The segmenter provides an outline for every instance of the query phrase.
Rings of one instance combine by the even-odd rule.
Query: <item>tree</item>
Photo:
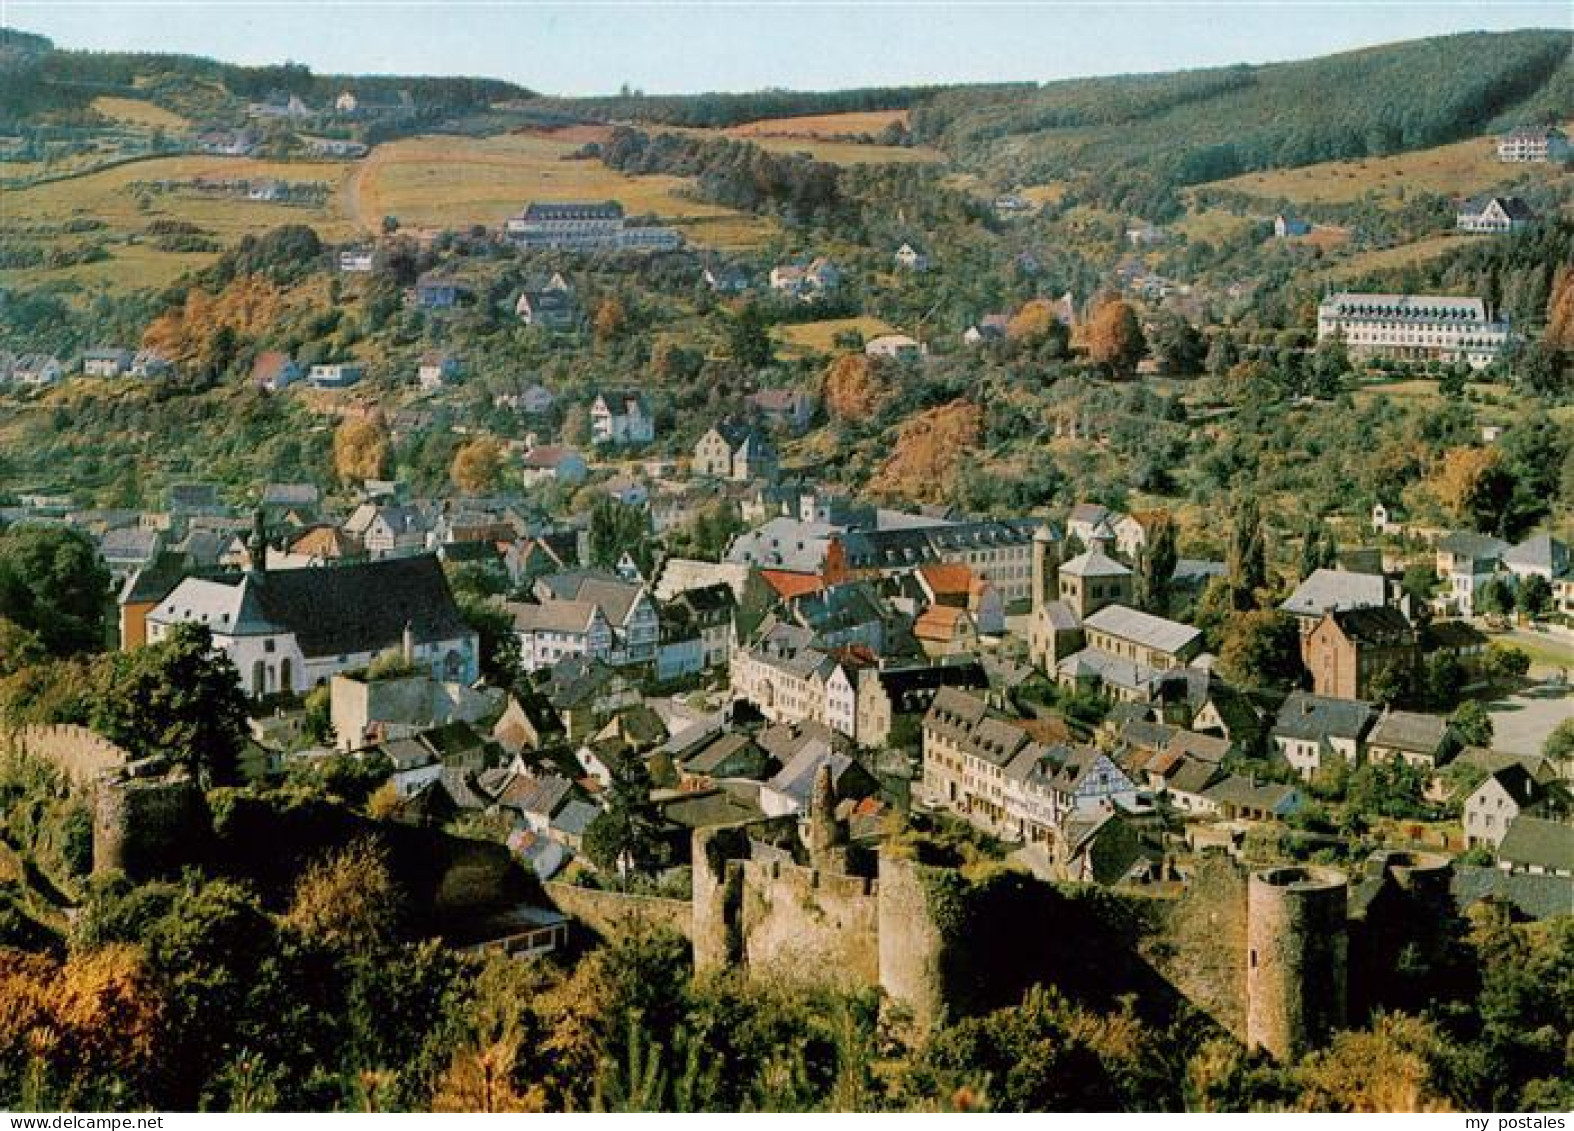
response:
[[[347,483],[384,477],[388,471],[389,439],[386,427],[378,420],[345,420],[334,433],[334,470],[341,482]]]
[[[1234,508],[1229,542],[1226,549],[1226,576],[1230,585],[1233,607],[1239,611],[1257,608],[1259,590],[1267,588],[1266,548],[1259,504],[1254,495],[1243,495]]]
[[[188,768],[200,781],[220,783],[234,780],[238,755],[247,736],[247,705],[236,670],[227,657],[213,649],[211,631],[200,623],[176,624],[164,641],[127,652],[114,653],[101,658],[96,675],[97,694],[90,706],[92,728],[139,758],[160,755]]]
[[[506,687],[514,684],[519,672],[520,652],[519,638],[514,628],[512,616],[504,608],[490,600],[465,593],[457,598],[460,611],[466,622],[478,634],[481,672],[492,685]]]
[[[563,442],[569,446],[581,447],[590,441],[590,423],[588,410],[584,405],[576,403],[569,406],[564,413],[562,428]]]
[[[1484,662],[1484,669],[1489,676],[1496,679],[1510,680],[1524,676],[1529,671],[1530,657],[1524,650],[1512,645],[1495,642],[1488,646]]]
[[[1500,529],[1506,508],[1514,489],[1514,475],[1504,466],[1501,452],[1496,448],[1459,447],[1448,450],[1429,482],[1433,493],[1445,508],[1478,531],[1491,532]]]
[[[1427,606],[1439,587],[1439,580],[1432,565],[1424,563],[1414,563],[1405,568],[1401,582],[1401,591],[1410,598],[1417,607]]]
[[[1542,749],[1542,754],[1552,766],[1562,768],[1561,776],[1567,779],[1569,769],[1574,767],[1574,718],[1561,721],[1545,739]]]
[[[399,894],[388,865],[386,850],[374,841],[362,839],[332,853],[311,865],[297,882],[284,922],[303,935],[342,950],[363,953],[374,951],[392,940],[400,905]]]
[[[651,782],[650,772],[644,761],[637,757],[628,757],[612,776],[603,811],[586,830],[584,841],[586,854],[599,869],[616,872],[626,879],[630,872],[651,872],[665,860],[665,846],[661,839],[660,824],[650,800]]]
[[[1303,533],[1300,566],[1300,576],[1303,581],[1317,570],[1336,566],[1338,561],[1338,548],[1332,530],[1326,523],[1319,520],[1311,520]]]
[[[763,313],[757,304],[752,301],[744,304],[729,320],[727,327],[730,356],[745,371],[753,372],[768,366],[773,359],[774,349]]]
[[[1343,387],[1343,383],[1351,368],[1347,350],[1342,336],[1334,335],[1319,342],[1313,355],[1309,393],[1322,399],[1332,399],[1338,396]]]
[[[481,494],[496,487],[502,468],[502,455],[500,445],[493,437],[481,437],[466,444],[457,451],[451,465],[450,478],[458,489],[469,494]]]
[[[1173,312],[1165,311],[1158,317],[1154,330],[1151,346],[1154,355],[1167,374],[1192,375],[1199,371],[1204,363],[1206,347],[1199,331],[1183,317]]]
[[[36,634],[5,618],[0,617],[0,678],[12,675],[34,665],[44,662],[48,656],[41,639]]]
[[[599,305],[592,320],[592,331],[597,342],[610,343],[621,337],[628,327],[628,314],[625,305],[617,295],[607,296]]]
[[[1294,619],[1279,610],[1259,610],[1235,613],[1225,624],[1219,658],[1221,671],[1228,680],[1246,687],[1288,689],[1298,686],[1304,671],[1300,656],[1300,634]]]
[[[111,579],[93,544],[84,534],[63,526],[20,525],[0,532],[0,617],[35,636],[51,654],[64,655],[101,649],[104,643],[104,620]]]
[[[1485,583],[1475,601],[1476,605],[1483,611],[1490,614],[1505,615],[1513,611],[1515,604],[1515,594],[1513,586],[1503,577],[1492,577]]]
[[[1485,707],[1478,700],[1466,700],[1455,709],[1450,717],[1450,723],[1463,740],[1471,746],[1490,747],[1494,732],[1493,722]]]
[[[1140,323],[1134,309],[1122,299],[1108,299],[1096,309],[1086,329],[1086,342],[1090,359],[1096,363],[1107,368],[1114,376],[1129,376],[1147,351]]]
[[[1138,553],[1135,574],[1137,604],[1146,610],[1162,615],[1168,610],[1172,582],[1178,558],[1175,525],[1167,514],[1155,519],[1148,532],[1148,538]]]
[[[1517,607],[1522,614],[1533,619],[1544,615],[1552,608],[1553,594],[1550,582],[1541,574],[1531,574],[1520,581],[1515,598]]]
[[[625,553],[630,554],[643,570],[649,563],[649,516],[645,509],[604,495],[597,498],[591,510],[589,536],[589,552],[592,565],[608,569],[615,568]]]

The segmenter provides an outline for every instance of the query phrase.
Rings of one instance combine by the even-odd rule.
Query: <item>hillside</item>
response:
[[[1499,34],[1473,33],[1379,47],[1300,62],[1060,82],[1034,89],[962,89],[943,91],[913,111],[912,128],[919,141],[935,145],[966,169],[988,175],[998,186],[1069,179],[1081,198],[1160,219],[1177,211],[1174,188],[1266,169],[1383,155],[1450,143],[1528,114],[1532,120],[1574,114],[1569,37],[1566,32],[1522,31]]]

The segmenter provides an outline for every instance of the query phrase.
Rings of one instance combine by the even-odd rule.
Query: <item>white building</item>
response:
[[[1528,127],[1515,130],[1501,137],[1496,145],[1499,162],[1510,163],[1543,163],[1567,160],[1571,154],[1568,138],[1562,131],[1554,127]]]
[[[655,436],[654,419],[642,395],[636,392],[619,391],[599,393],[590,406],[590,422],[592,442],[596,444],[643,444],[652,442]]]
[[[1478,370],[1495,360],[1508,341],[1509,325],[1493,318],[1482,299],[1465,297],[1390,294],[1338,293],[1325,298],[1318,307],[1318,341],[1342,338],[1351,357],[1428,361],[1464,361]]]

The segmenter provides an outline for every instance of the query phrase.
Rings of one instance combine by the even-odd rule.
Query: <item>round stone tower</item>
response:
[[[947,931],[936,915],[926,879],[932,870],[917,862],[881,852],[878,867],[878,944],[880,985],[892,1002],[906,1008],[917,1031],[926,1032],[943,1018],[947,1004],[946,975]]]
[[[1327,868],[1295,866],[1266,869],[1250,876],[1247,903],[1246,1037],[1247,1047],[1261,1047],[1280,1060],[1293,1060],[1324,1042],[1330,1032],[1344,1023],[1347,1006],[1348,951],[1347,914],[1348,879],[1343,873]]]

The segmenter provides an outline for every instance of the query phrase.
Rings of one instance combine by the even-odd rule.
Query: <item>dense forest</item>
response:
[[[1527,31],[1502,34],[1473,33],[1381,47],[1294,63],[1052,83],[1033,91],[961,88],[941,92],[913,111],[914,137],[944,149],[954,160],[1003,184],[1070,179],[1079,198],[1161,219],[1177,213],[1173,189],[1255,170],[1395,153],[1459,140],[1526,113],[1538,120],[1570,114],[1570,39],[1562,32]]]

